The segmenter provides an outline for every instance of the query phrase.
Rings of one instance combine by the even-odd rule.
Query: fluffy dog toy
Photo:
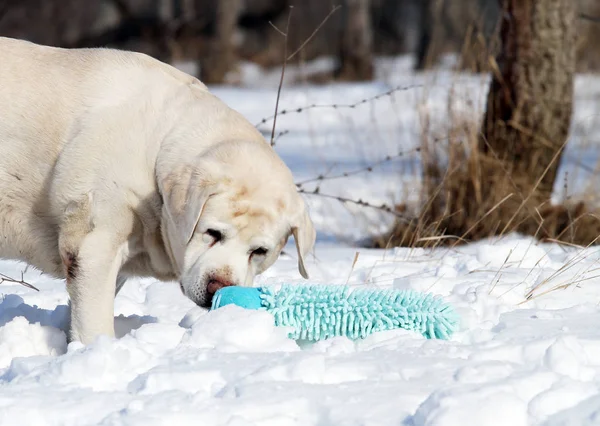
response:
[[[233,286],[221,288],[214,296],[211,309],[233,304],[243,308],[265,310],[275,317],[275,325],[291,327],[290,338],[316,341],[337,336],[345,336],[351,339],[363,338],[374,332],[399,328],[416,331],[428,338],[448,339],[458,326],[458,317],[454,310],[438,297],[409,290],[352,289],[348,286],[336,285],[283,285],[278,292],[271,287],[250,288]]]

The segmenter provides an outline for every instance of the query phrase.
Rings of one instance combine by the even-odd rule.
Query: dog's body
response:
[[[298,248],[300,271],[306,276],[302,258],[314,243],[314,229],[288,170],[260,134],[247,120],[213,96],[199,80],[142,54],[104,49],[63,50],[0,37],[0,253],[0,257],[22,260],[51,275],[66,279],[72,308],[70,338],[87,343],[100,334],[113,335],[113,297],[129,275],[149,276],[165,280],[178,279],[185,294],[197,303],[206,306],[217,289],[225,285],[250,285],[254,277],[272,264],[291,233]]]

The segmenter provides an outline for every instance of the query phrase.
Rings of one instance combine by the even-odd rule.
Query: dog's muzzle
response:
[[[206,289],[208,297],[208,305],[212,304],[212,299],[217,291],[222,288],[236,285],[233,282],[225,280],[221,280],[217,278],[213,278],[208,281]]]

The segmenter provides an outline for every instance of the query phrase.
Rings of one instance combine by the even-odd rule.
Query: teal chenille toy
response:
[[[216,309],[231,304],[248,309],[265,310],[274,316],[276,326],[292,327],[289,338],[315,341],[337,336],[345,336],[351,339],[363,338],[374,332],[401,328],[418,332],[427,338],[448,339],[458,327],[459,318],[455,311],[438,296],[409,290],[360,288],[338,285],[283,285],[279,290],[269,287],[252,288],[232,286],[219,289],[213,298],[211,309]]]

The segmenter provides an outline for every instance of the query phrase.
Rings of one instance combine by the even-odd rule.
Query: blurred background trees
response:
[[[573,107],[573,80],[576,73],[600,71],[600,0],[0,0],[0,35],[26,39],[43,44],[66,47],[92,47],[105,46],[144,52],[168,63],[186,63],[185,69],[209,84],[237,84],[239,66],[244,60],[266,68],[282,66],[286,49],[291,63],[302,64],[318,58],[332,58],[331,64],[299,77],[313,82],[360,81],[375,79],[375,57],[412,55],[415,70],[427,70],[441,64],[444,54],[453,53],[458,70],[489,74],[491,83],[484,116],[476,118],[477,123],[469,127],[460,121],[448,123],[447,156],[423,158],[424,206],[415,220],[400,220],[381,241],[381,246],[398,245],[449,235],[475,239],[515,230],[525,233],[584,245],[597,240],[600,233],[600,211],[580,202],[553,206],[551,198],[563,149],[568,138]],[[421,130],[422,153],[429,153],[426,124]]]
[[[224,83],[241,59],[266,67],[281,65],[284,39],[272,26],[285,30],[290,6],[294,6],[288,38],[289,50],[293,51],[302,44],[335,6],[342,6],[323,26],[310,42],[292,62],[305,61],[325,56],[336,58],[338,66],[326,79],[363,80],[373,77],[372,59],[378,55],[414,54],[416,69],[426,69],[436,65],[444,53],[459,53],[459,67],[472,71],[486,71],[489,64],[487,59],[496,45],[494,38],[498,31],[500,9],[496,0],[133,0],[0,0],[0,35],[22,38],[50,45],[69,47],[108,46],[144,52],[167,62],[190,61],[197,65],[196,74],[210,83]],[[580,17],[577,23],[577,67],[579,71],[597,71],[600,67],[600,24]],[[600,0],[575,0],[579,15],[600,17]]]

